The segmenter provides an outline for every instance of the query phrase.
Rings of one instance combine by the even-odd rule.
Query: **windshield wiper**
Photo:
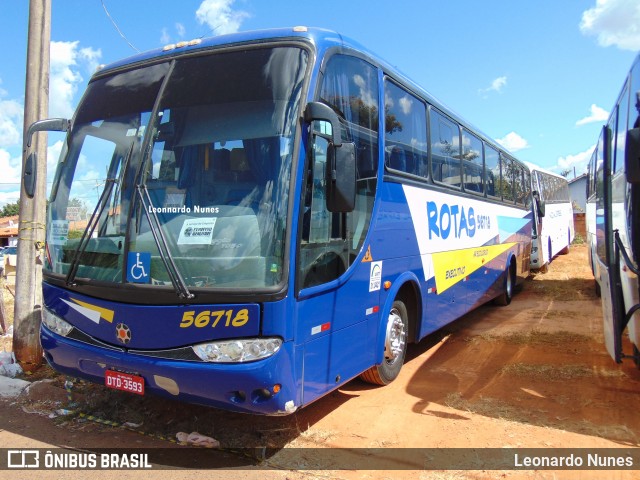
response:
[[[145,184],[139,184],[136,187],[141,203],[149,224],[150,229],[162,260],[169,275],[172,284],[179,298],[192,299],[195,295],[190,292],[172,257],[162,230],[160,222],[153,207],[153,204]]]
[[[100,197],[85,229],[80,239],[78,248],[75,252],[74,256],[70,264],[68,273],[65,280],[67,285],[73,284],[77,273],[80,257],[84,254],[102,215],[111,195],[114,186],[119,180],[115,178],[107,178],[105,181],[105,187]],[[134,150],[135,142],[132,143],[122,164],[128,164]],[[121,176],[124,174],[124,168],[120,168]]]
[[[105,187],[82,235],[80,239],[79,245],[70,264],[68,273],[65,280],[67,285],[72,285],[76,276],[81,255],[84,253],[95,230],[99,222],[99,220],[107,204],[114,186],[117,180],[113,178],[107,178],[105,181]]]

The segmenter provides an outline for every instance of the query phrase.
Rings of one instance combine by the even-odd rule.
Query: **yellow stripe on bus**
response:
[[[433,253],[432,256],[437,292],[439,294],[461,281],[493,259],[509,249],[517,243],[503,243],[505,244],[494,245],[442,252]]]

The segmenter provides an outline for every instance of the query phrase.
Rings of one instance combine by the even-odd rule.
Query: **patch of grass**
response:
[[[583,420],[575,425],[575,429],[580,432],[585,434],[602,438],[616,439],[617,440],[627,442],[634,446],[639,445],[638,437],[635,432],[625,425],[597,425],[587,420]]]
[[[593,279],[591,275],[583,274],[578,275],[571,272],[571,267],[575,268],[575,265],[565,265],[555,262],[550,266],[550,271],[546,274],[539,274],[531,277],[532,281],[526,284],[526,288],[534,293],[542,299],[563,301],[578,301],[597,300]]]
[[[522,377],[531,377],[539,379],[554,380],[554,381],[575,379],[580,378],[598,376],[592,369],[585,365],[540,365],[519,363],[504,366],[500,371],[506,374]]]
[[[498,341],[518,345],[534,345],[557,346],[563,346],[574,343],[586,343],[592,341],[589,336],[562,330],[552,332],[537,330],[532,330],[524,332],[508,332],[504,334],[497,335],[486,333],[479,335],[464,338],[465,342],[485,341],[494,342]]]
[[[616,378],[625,377],[626,375],[622,370],[595,369],[588,366],[579,364],[567,365],[532,364],[522,363],[508,364],[501,368],[500,372],[506,374],[522,377],[527,377],[546,380],[559,381],[577,379],[588,377],[596,378],[594,377]]]
[[[448,394],[444,401],[445,405],[450,408],[477,414],[493,418],[522,423],[531,423],[531,410],[525,411],[521,408],[512,406],[506,403],[491,397],[482,397],[478,400],[472,401],[463,398],[459,392]]]
[[[528,315],[533,318],[552,319],[574,319],[583,318],[584,314],[579,312],[567,310],[553,309],[547,310],[527,310]]]
[[[485,397],[473,401],[463,398],[461,394],[457,392],[447,395],[443,403],[451,408],[502,420],[576,432],[605,439],[612,439],[625,442],[635,446],[639,445],[638,437],[634,431],[625,425],[599,425],[587,420],[578,421],[570,420],[550,419],[546,417],[550,413],[545,410],[527,410],[509,405],[495,398]]]
[[[300,433],[300,437],[306,440],[316,444],[324,444],[328,442],[335,436],[335,432],[317,429],[310,428]]]

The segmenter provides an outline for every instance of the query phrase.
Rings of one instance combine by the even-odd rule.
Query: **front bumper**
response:
[[[169,359],[146,355],[139,351],[132,353],[122,349],[92,345],[57,335],[42,325],[40,335],[47,362],[56,370],[64,374],[81,378],[104,385],[106,370],[115,370],[142,376],[145,381],[145,392],[175,399],[189,403],[195,403],[239,412],[272,415],[292,414],[300,405],[294,374],[292,342],[285,342],[277,353],[268,358],[250,363],[224,364]]]

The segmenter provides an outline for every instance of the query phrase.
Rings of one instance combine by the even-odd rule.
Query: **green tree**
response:
[[[0,217],[5,217],[17,215],[19,214],[19,201],[15,203],[6,204],[0,211]]]

